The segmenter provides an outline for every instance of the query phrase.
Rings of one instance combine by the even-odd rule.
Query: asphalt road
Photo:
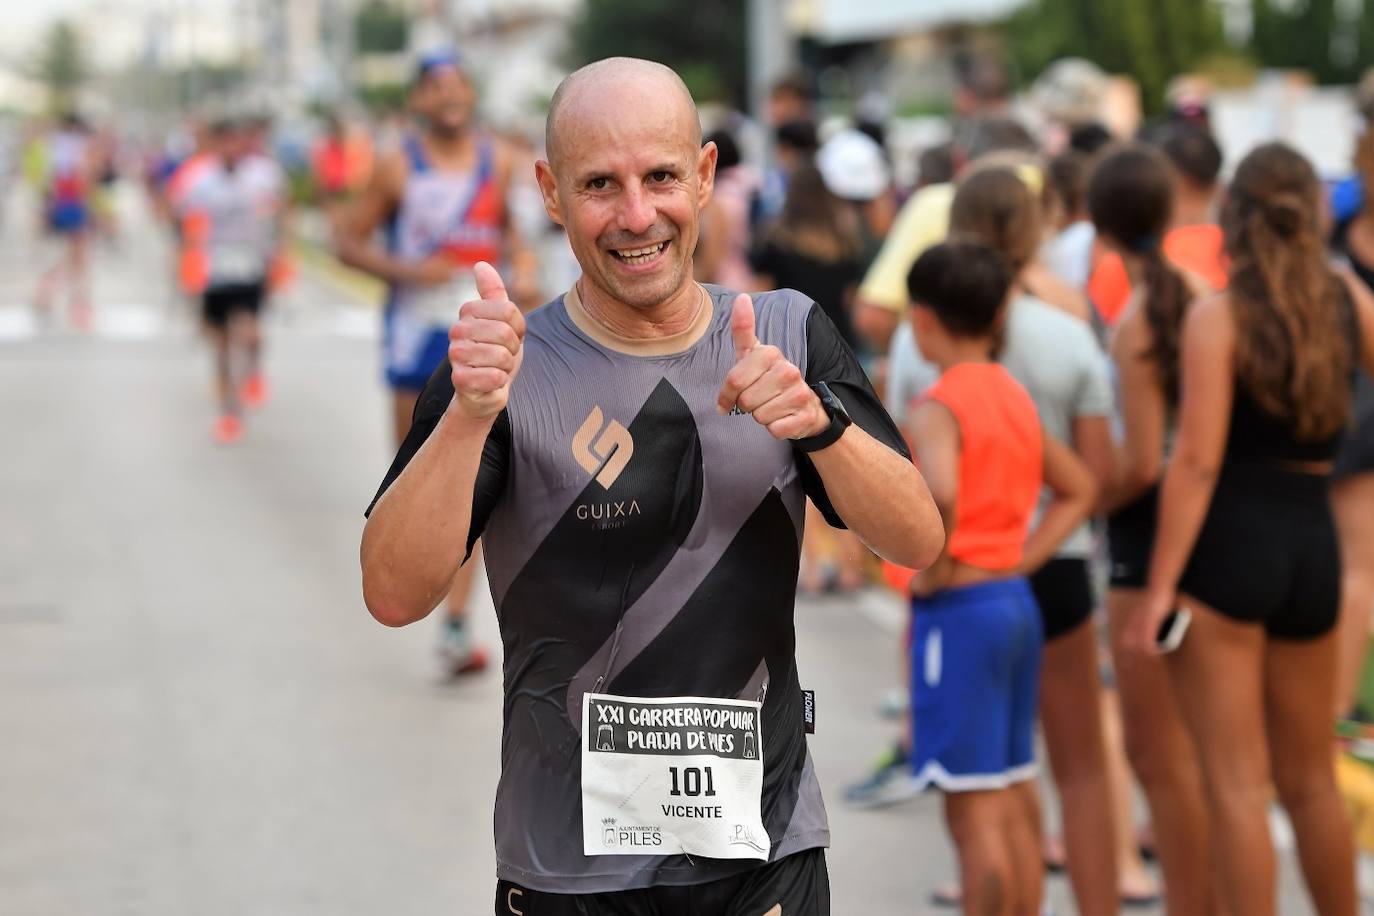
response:
[[[500,685],[495,671],[454,686],[438,678],[435,621],[391,631],[373,622],[360,602],[357,546],[364,509],[390,458],[386,406],[378,379],[374,311],[323,271],[310,268],[270,316],[268,366],[274,396],[234,448],[213,445],[209,357],[185,305],[168,292],[169,261],[162,235],[130,194],[120,241],[96,252],[96,327],[86,334],[35,318],[26,302],[49,247],[31,239],[26,211],[13,208],[0,232],[0,739],[0,913],[21,915],[489,914],[493,884],[491,810],[498,763]],[[836,914],[927,913],[927,893],[955,873],[935,795],[881,813],[847,811],[838,797],[892,734],[874,708],[899,675],[893,606],[876,597],[803,603],[797,616],[803,686],[817,690],[818,728],[810,742],[830,805],[834,845],[829,857]],[[494,619],[484,589],[475,616],[479,637],[496,646]],[[1286,856],[1284,913],[1305,911]],[[1057,913],[1073,912],[1063,878],[1052,878],[1049,897]]]

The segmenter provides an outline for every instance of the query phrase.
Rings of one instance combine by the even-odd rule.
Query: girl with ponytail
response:
[[[1145,793],[1150,809],[1169,913],[1198,914],[1213,912],[1205,804],[1198,763],[1179,708],[1172,700],[1167,673],[1161,660],[1131,656],[1122,649],[1126,625],[1141,604],[1155,530],[1158,489],[1178,402],[1181,330],[1188,302],[1210,291],[1199,277],[1179,272],[1164,258],[1161,243],[1170,223],[1177,179],[1167,160],[1152,148],[1134,144],[1109,153],[1092,169],[1085,196],[1098,239],[1121,258],[1132,292],[1113,333],[1112,348],[1118,383],[1122,439],[1116,477],[1104,493],[1111,558],[1111,582],[1107,600],[1109,628],[1120,696],[1127,755]]]
[[[1034,399],[1045,434],[1069,446],[1094,474],[1099,486],[1111,476],[1112,452],[1109,427],[1113,404],[1107,361],[1087,323],[1036,297],[1028,288],[1043,238],[1042,177],[1036,167],[1023,163],[1006,167],[986,160],[961,179],[950,210],[950,236],[979,242],[999,253],[1013,271],[1016,289],[1005,309],[999,360]],[[1091,621],[1095,600],[1087,560],[1093,549],[1091,530],[1085,524],[1067,539],[1053,558],[1027,573],[1040,611],[1044,638],[1040,691],[1040,709],[1050,764],[1061,806],[1067,869],[1079,913],[1111,913],[1119,907],[1119,888],[1105,740],[1097,711],[1101,698],[1095,631]]]
[[[1263,915],[1275,913],[1275,859],[1266,816],[1272,783],[1294,826],[1302,869],[1316,912],[1338,916],[1357,912],[1351,832],[1332,770],[1330,713],[1334,695],[1341,568],[1329,497],[1332,466],[1349,415],[1354,366],[1374,367],[1374,297],[1354,280],[1329,268],[1320,223],[1320,185],[1309,163],[1287,145],[1266,143],[1241,162],[1226,195],[1221,220],[1230,262],[1229,290],[1188,307],[1180,340],[1178,430],[1161,489],[1159,515],[1144,593],[1122,641],[1137,654],[1154,655],[1159,626],[1176,610],[1189,612],[1192,629],[1165,662],[1183,718],[1193,739],[1205,789],[1218,902],[1224,912]]]

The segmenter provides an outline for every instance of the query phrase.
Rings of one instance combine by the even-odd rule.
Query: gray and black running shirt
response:
[[[484,448],[475,494],[469,546],[480,536],[504,647],[504,731],[494,820],[499,878],[550,893],[594,893],[712,881],[756,867],[759,861],[584,854],[580,778],[581,709],[585,692],[642,697],[693,696],[763,700],[763,823],[772,841],[770,860],[829,843],[828,823],[805,739],[793,620],[804,498],[810,495],[832,524],[842,526],[809,459],[745,414],[718,415],[716,396],[735,360],[729,317],[735,293],[711,285],[701,338],[670,355],[637,355],[617,349],[569,293],[528,315],[522,367]],[[781,349],[812,383],[826,381],[862,429],[904,455],[907,448],[851,352],[821,309],[797,291],[784,290],[754,295],[758,339]],[[433,374],[417,405],[413,425],[377,495],[397,477],[436,425],[454,393],[446,364]]]

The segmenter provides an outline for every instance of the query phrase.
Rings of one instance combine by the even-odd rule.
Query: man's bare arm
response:
[[[944,547],[945,529],[941,514],[919,470],[902,455],[872,437],[857,425],[851,425],[834,444],[810,455],[833,507],[848,528],[878,555],[898,565],[918,570],[926,568],[936,561]]]
[[[940,514],[919,471],[906,457],[874,438],[857,425],[850,425],[836,442],[810,456],[834,508],[847,525],[877,554],[901,566],[922,570],[934,562],[944,546],[944,528]],[[776,438],[793,440],[817,435],[831,423],[829,417],[797,366],[786,359],[776,346],[761,344],[755,333],[755,315],[750,296],[740,294],[733,303],[731,325],[737,360],[719,392],[717,407],[723,414],[735,406],[748,413]]]
[[[486,440],[508,400],[510,386],[520,367],[525,323],[518,308],[510,302],[494,268],[483,262],[474,268],[481,299],[463,304],[458,322],[451,328],[449,353],[454,395],[437,427],[373,509],[362,536],[361,557],[364,602],[375,618],[388,626],[402,626],[424,618],[442,599],[466,552],[472,517],[473,494]]]
[[[388,283],[415,282],[415,265],[394,257],[374,242],[374,233],[395,211],[401,201],[408,170],[403,156],[398,153],[384,158],[379,162],[362,194],[345,208],[336,224],[334,243],[337,256],[342,262]]]
[[[442,600],[465,555],[471,519],[474,488],[484,445],[492,427],[492,418],[474,420],[447,409],[435,430],[372,510],[363,533],[361,553],[364,602],[376,620],[388,626],[402,626],[424,618]]]

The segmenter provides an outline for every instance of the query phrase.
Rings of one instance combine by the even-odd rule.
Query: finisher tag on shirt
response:
[[[694,697],[643,699],[589,693],[584,696],[582,723],[582,789],[585,855],[691,855],[724,859],[767,859],[771,843],[760,818],[763,774],[760,702]]]

